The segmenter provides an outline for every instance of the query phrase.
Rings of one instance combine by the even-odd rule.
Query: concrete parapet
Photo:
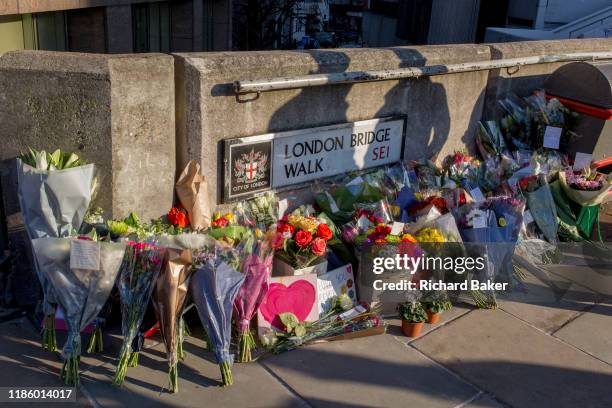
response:
[[[248,95],[238,98],[233,94],[231,85],[234,80],[256,79],[335,72],[391,69],[403,67],[490,60],[489,48],[481,45],[455,45],[447,46],[403,47],[376,49],[339,49],[327,50],[175,54],[176,62],[178,167],[190,159],[201,161],[214,190],[220,183],[221,140],[230,138],[341,123],[402,114],[406,119],[405,159],[414,159],[442,155],[471,144],[476,122],[481,116],[487,77],[486,71],[444,75],[413,80],[398,80],[265,92],[258,96]]]
[[[21,51],[6,53],[0,57],[0,160],[10,159],[31,146],[38,149],[60,149],[75,151],[88,161],[96,164],[100,188],[95,203],[114,217],[123,217],[133,209],[145,219],[159,216],[168,210],[172,203],[175,168],[174,74],[172,57],[160,54],[122,55],[107,55]]]

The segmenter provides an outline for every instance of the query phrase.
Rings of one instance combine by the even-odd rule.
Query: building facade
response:
[[[82,0],[40,1],[4,0],[0,3],[0,52],[22,49],[103,53],[159,52],[181,52],[231,50],[231,2],[227,0],[177,0],[155,1],[131,0],[98,0],[94,2]]]

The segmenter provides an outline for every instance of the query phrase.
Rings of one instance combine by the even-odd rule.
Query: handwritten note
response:
[[[70,256],[70,269],[99,270],[100,268],[100,246],[99,242],[86,240],[80,240],[76,239],[71,241]]]
[[[486,228],[487,226],[487,218],[484,216],[477,216],[472,219],[472,224],[473,228]]]
[[[592,154],[583,153],[581,152],[577,152],[575,156],[575,158],[573,166],[573,170],[578,171],[582,170],[586,168],[589,168],[592,160]]]
[[[317,277],[317,297],[319,314],[327,312],[332,306],[331,301],[334,297],[342,294],[346,294],[352,299],[354,304],[356,301],[356,297],[354,277],[351,264],[346,265],[328,272]]]
[[[562,128],[550,126],[547,126],[545,131],[544,138],[543,147],[553,149],[559,149],[560,140]]]

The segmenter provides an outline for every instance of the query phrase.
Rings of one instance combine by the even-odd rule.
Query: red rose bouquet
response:
[[[325,255],[327,248],[327,242],[333,237],[333,233],[326,223],[321,222],[317,218],[298,215],[291,215],[280,220],[277,225],[276,234],[272,243],[273,247],[276,251],[277,257],[296,268],[304,268],[313,265],[318,260]]]

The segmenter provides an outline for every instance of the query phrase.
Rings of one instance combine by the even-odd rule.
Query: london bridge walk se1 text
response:
[[[297,142],[292,145],[285,143],[283,160],[306,158],[307,156],[318,155],[321,153],[331,153],[335,151],[342,150],[347,146],[352,149],[362,146],[371,145],[375,143],[382,144],[388,144],[391,139],[391,129],[387,127],[372,131],[359,132],[350,134],[350,142],[345,144],[345,135],[334,136],[323,139],[314,139],[301,142]],[[290,178],[322,172],[324,172],[324,168],[323,163],[325,156],[291,163],[285,165],[285,174],[287,178]],[[372,160],[375,161],[387,157],[390,153],[390,149],[388,145],[376,146],[372,151]]]

